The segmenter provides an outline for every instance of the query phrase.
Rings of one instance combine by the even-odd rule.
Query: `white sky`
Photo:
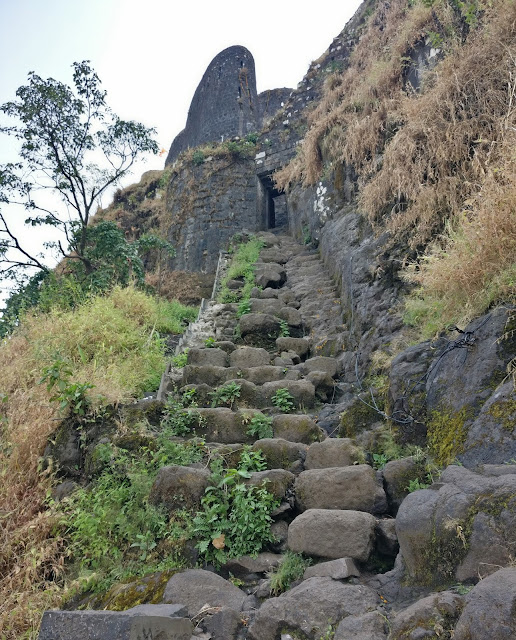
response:
[[[233,45],[244,45],[255,58],[258,92],[279,87],[295,87],[305,74],[311,61],[322,54],[359,6],[360,0],[327,0],[287,2],[263,0],[255,4],[234,0],[202,0],[175,2],[171,0],[48,0],[0,0],[0,104],[15,98],[15,90],[26,81],[29,70],[68,83],[72,80],[71,66],[74,61],[90,60],[107,92],[107,102],[120,117],[139,121],[158,130],[157,141],[167,152],[174,137],[185,126],[188,109],[195,90],[210,61],[222,50]],[[147,164],[138,168],[125,184],[137,181],[144,170],[163,167],[164,158],[152,157]],[[15,161],[14,149],[0,138],[0,162]]]

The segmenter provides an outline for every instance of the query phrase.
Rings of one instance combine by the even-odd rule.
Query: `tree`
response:
[[[51,78],[45,80],[33,72],[29,73],[28,84],[19,88],[16,93],[18,100],[0,105],[0,111],[16,120],[14,125],[1,127],[0,131],[19,140],[21,161],[0,166],[0,203],[22,205],[30,214],[25,223],[33,227],[48,226],[62,232],[61,239],[45,242],[46,249],[57,251],[57,257],[70,259],[80,264],[85,276],[90,276],[96,268],[91,256],[89,224],[100,197],[125,176],[140,155],[147,152],[158,153],[158,144],[151,138],[155,131],[139,123],[120,119],[106,104],[106,92],[100,89],[100,80],[87,61],[73,64],[73,88]],[[50,271],[42,256],[33,254],[22,241],[5,214],[0,209],[0,277],[18,279],[29,271]],[[65,207],[60,211],[46,204],[44,193],[49,191],[58,195]]]

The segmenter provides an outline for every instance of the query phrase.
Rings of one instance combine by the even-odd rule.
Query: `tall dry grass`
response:
[[[514,132],[516,128],[516,1],[504,0],[460,4],[446,0],[418,2],[395,0],[379,3],[351,57],[349,66],[342,74],[329,78],[322,101],[310,115],[310,126],[298,156],[276,176],[279,186],[287,190],[292,183],[314,184],[325,166],[352,165],[358,174],[359,206],[378,232],[390,230],[392,240],[422,254],[407,276],[421,286],[409,302],[407,315],[413,324],[423,325],[426,336],[449,322],[465,322],[497,301],[513,299],[516,255],[514,232]],[[420,93],[404,86],[404,72],[415,44],[437,38],[442,58],[424,78]]]
[[[178,303],[160,302],[131,287],[124,289],[116,288],[107,296],[93,299],[74,311],[53,310],[49,313],[27,316],[13,335],[0,344],[0,525],[0,638],[7,640],[36,638],[42,613],[46,609],[60,604],[65,583],[67,544],[58,523],[61,516],[56,507],[48,507],[47,500],[53,484],[52,469],[41,473],[40,460],[48,440],[59,424],[61,417],[41,380],[43,369],[58,357],[66,359],[72,369],[72,382],[88,382],[95,385],[91,392],[93,402],[116,403],[137,398],[153,380],[158,382],[164,367],[163,349],[156,332],[160,330],[181,331],[181,317],[193,318],[197,310],[183,307]]]

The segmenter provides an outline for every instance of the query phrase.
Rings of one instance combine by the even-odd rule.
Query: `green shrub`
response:
[[[217,407],[221,404],[228,406],[232,408],[235,401],[240,397],[241,385],[233,381],[232,381],[207,394],[212,398],[212,407]]]
[[[273,396],[271,400],[272,404],[284,413],[288,413],[294,410],[294,398],[286,388],[279,388]]]
[[[244,481],[250,477],[250,471],[254,469],[256,460],[261,468],[264,462],[253,452],[253,456],[248,452],[246,457],[242,456],[237,468],[224,468],[222,459],[216,459],[211,466],[212,474],[209,485],[202,500],[202,510],[198,512],[194,520],[193,534],[198,540],[197,547],[204,561],[219,565],[231,558],[243,555],[251,555],[259,553],[265,544],[273,540],[270,528],[272,522],[271,513],[280,503],[263,487],[247,486]]]
[[[273,437],[272,418],[261,413],[257,413],[250,419],[246,434],[258,439],[271,438]]]
[[[165,464],[189,464],[201,460],[204,452],[202,444],[196,442],[183,444],[171,441],[165,434],[157,439],[155,450],[142,449],[133,454],[109,445],[101,445],[98,454],[105,464],[104,470],[88,489],[78,489],[69,500],[59,504],[63,511],[61,525],[69,542],[72,576],[87,585],[88,590],[104,591],[114,582],[126,576],[140,576],[154,571],[185,566],[181,551],[191,532],[191,515],[186,512],[175,512],[172,519],[166,510],[154,507],[148,503],[148,495],[158,469]],[[92,571],[94,578],[91,582]]]

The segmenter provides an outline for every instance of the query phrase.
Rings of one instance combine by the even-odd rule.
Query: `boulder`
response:
[[[364,512],[349,510],[344,511],[317,509],[309,509],[296,518],[290,525],[288,533],[288,546],[293,551],[317,557],[333,559],[347,557],[363,562],[367,561],[373,548],[375,524],[376,520],[372,515]]]
[[[355,446],[350,438],[327,438],[321,442],[315,442],[309,446],[306,458],[305,465],[305,469],[316,469],[334,467],[343,467],[353,465],[364,460],[364,455],[361,449]]]
[[[335,358],[322,356],[316,356],[305,361],[301,366],[305,375],[312,371],[322,371],[328,373],[329,376],[333,378],[337,376],[338,370],[338,362]]]
[[[509,380],[497,387],[492,395],[483,406],[478,416],[469,427],[463,447],[464,451],[457,457],[465,466],[472,467],[479,465],[492,463],[499,464],[516,459],[516,400],[514,394],[514,381]]]
[[[239,612],[246,597],[244,592],[217,574],[200,569],[191,569],[174,575],[166,585],[163,597],[163,603],[181,603],[187,608],[189,617],[195,616],[206,605],[213,607],[227,607]]]
[[[352,558],[340,558],[335,560],[319,563],[309,567],[305,570],[303,578],[306,579],[313,577],[329,577],[335,580],[342,580],[353,576],[358,577],[361,575]]]
[[[304,511],[310,509],[347,509],[378,514],[385,513],[387,506],[385,493],[382,487],[378,485],[374,470],[369,465],[354,465],[354,466],[307,470],[301,473],[296,480],[295,485],[296,503],[299,510]]]
[[[290,442],[280,438],[273,438],[271,439],[262,439],[255,442],[252,449],[256,451],[261,451],[267,463],[268,469],[286,469],[294,472],[303,470],[303,462],[306,456],[307,446],[303,444]]]
[[[249,574],[269,573],[280,565],[283,557],[281,554],[276,554],[268,552],[264,552],[252,557],[250,556],[243,556],[231,559],[223,565],[221,569],[225,576],[230,574],[238,578],[242,578]]]
[[[257,367],[270,364],[270,354],[264,349],[246,346],[238,348],[231,353],[229,358],[230,366],[242,369],[245,368]]]
[[[384,556],[393,557],[397,556],[399,549],[399,545],[396,532],[396,524],[394,519],[382,519],[377,522],[376,534],[377,542],[376,546],[378,553]]]
[[[296,309],[292,307],[282,307],[276,314],[279,318],[287,323],[291,327],[297,328],[301,327],[303,322],[301,313]]]
[[[293,398],[294,405],[299,409],[309,409],[313,407],[315,402],[315,387],[307,380],[282,380],[280,381],[265,383],[261,388],[261,398],[262,406],[272,406],[272,399],[279,389],[286,389]]]
[[[262,385],[268,382],[280,381],[285,378],[284,366],[276,366],[264,365],[262,366],[256,366],[252,368],[242,369],[241,374],[244,379],[257,385]]]
[[[397,613],[391,621],[391,631],[390,640],[403,640],[415,638],[435,638],[453,629],[464,605],[464,598],[450,591],[444,591],[437,594],[433,594],[419,600],[407,608]],[[482,638],[492,638],[489,634]]]
[[[43,615],[38,640],[69,640],[74,637],[83,640],[103,640],[109,638],[115,638],[119,640],[138,640],[142,638],[174,638],[174,640],[190,640],[193,632],[193,626],[190,620],[185,617],[187,612],[183,605],[140,605],[131,609],[119,612],[109,611],[66,611],[54,610],[46,611]]]
[[[286,351],[292,351],[298,354],[302,359],[309,353],[310,347],[310,343],[309,339],[305,338],[280,337],[276,339],[276,345],[279,352]]]
[[[217,348],[190,348],[187,355],[187,364],[194,365],[213,365],[219,367],[225,367],[228,363],[228,354],[223,349]]]
[[[170,511],[183,508],[196,509],[200,507],[200,502],[209,483],[210,474],[209,470],[175,465],[169,465],[161,468],[158,473],[151,489],[149,497],[149,502],[154,505],[162,505]]]
[[[237,640],[239,630],[243,627],[243,622],[241,614],[230,608],[226,607],[222,607],[206,618],[204,625],[208,633],[211,640]],[[191,636],[195,638],[197,636]]]
[[[187,364],[183,369],[182,385],[186,385],[195,384],[193,385],[205,384],[213,388],[223,385],[230,379],[237,377],[239,369],[233,367],[229,368],[220,366],[210,365],[193,365]]]
[[[242,422],[250,412],[244,410],[240,411],[233,411],[229,408],[225,407],[217,407],[215,408],[201,408],[193,410],[196,420],[194,428],[196,435],[202,437],[209,442],[217,442],[223,444],[231,444],[245,442],[252,442],[254,439],[246,434],[247,427]]]
[[[280,288],[286,281],[286,271],[282,266],[276,263],[263,263],[261,264],[257,263],[255,271],[255,281],[257,286],[264,289],[268,287],[275,289]]]
[[[476,580],[510,563],[516,543],[516,475],[505,475],[497,477],[486,477],[459,466],[450,466],[441,474],[440,483],[432,489],[419,490],[408,495],[402,503],[396,518],[396,528],[401,551],[409,578],[417,584],[441,584],[457,580]]]
[[[251,334],[263,334],[269,337],[278,335],[280,328],[280,324],[278,319],[271,315],[258,313],[250,313],[242,316],[239,321],[240,332],[242,337],[245,337]]]
[[[516,638],[516,568],[512,567],[499,570],[483,580],[466,596],[464,609],[455,628],[454,640],[507,640]]]
[[[419,463],[412,457],[407,457],[389,461],[382,470],[382,474],[384,479],[384,484],[390,509],[393,514],[396,514],[403,500],[409,493],[408,487],[411,480],[421,477],[424,473],[424,464]]]
[[[378,611],[372,611],[359,616],[349,616],[340,622],[335,632],[334,640],[386,640],[388,632],[388,624],[385,615]]]
[[[314,385],[317,398],[323,402],[330,401],[335,392],[335,386],[333,378],[326,372],[320,371],[311,371],[306,375],[306,379],[310,381]]]
[[[252,298],[249,300],[250,308],[252,313],[262,313],[280,317],[279,314],[282,309],[286,308],[282,302],[276,298],[267,298],[269,299],[260,298],[258,299]]]
[[[378,597],[375,592],[364,586],[344,584],[326,577],[315,577],[304,581],[298,586],[275,598],[271,598],[264,603],[257,612],[254,620],[249,629],[248,636],[249,640],[277,640],[281,635],[291,632],[293,637],[301,637],[312,640],[321,638],[328,628],[350,615],[361,614],[375,607]]]
[[[303,415],[298,415],[280,414],[273,417],[273,427],[275,436],[293,442],[299,442],[309,444],[322,437],[322,432],[313,420],[309,416]]]
[[[267,490],[270,493],[280,500],[285,499],[287,492],[294,485],[295,475],[284,469],[272,469],[258,472],[252,472],[250,477],[245,483],[254,486],[264,486]]]

